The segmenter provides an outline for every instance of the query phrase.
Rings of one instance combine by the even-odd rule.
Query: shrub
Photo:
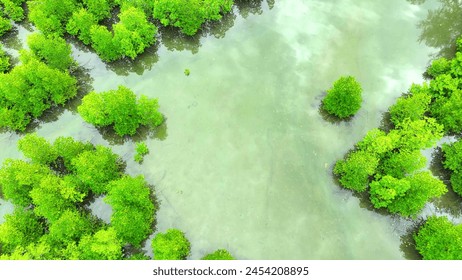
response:
[[[185,237],[184,233],[177,229],[170,229],[163,233],[158,233],[154,238],[151,245],[153,250],[154,255],[154,259],[159,260],[182,260],[186,259],[190,252],[190,245],[189,241]]]
[[[445,217],[436,217],[434,216],[429,218],[424,225],[419,228],[418,232],[414,237],[416,244],[416,248],[423,257],[424,260],[462,260],[462,239],[459,237],[462,236],[462,226],[453,224]]]
[[[332,88],[327,91],[327,94],[323,101],[323,109],[327,111],[327,112],[340,118],[346,118],[352,116],[360,109],[362,101],[361,92],[362,94],[362,89],[359,83],[351,76],[345,76],[347,77],[342,77],[335,82]]]
[[[158,107],[157,99],[152,99],[142,96],[137,100],[136,95],[129,89],[123,86],[119,86],[118,90],[112,90],[98,94],[95,92],[91,92],[83,98],[82,103],[78,108],[78,111],[84,120],[96,126],[102,127],[112,125],[115,131],[119,136],[130,135],[134,135],[140,125],[153,127],[161,124],[163,120],[162,116],[158,111]]]
[[[357,191],[361,192],[366,190],[369,182],[369,178],[375,173],[378,166],[379,160],[374,154],[368,152],[362,151],[356,151],[349,154],[346,160],[341,160],[337,162],[334,168],[334,173],[340,177],[339,180],[343,187]]]
[[[136,153],[134,157],[134,160],[139,163],[140,163],[143,161],[143,157],[149,153],[149,150],[147,146],[144,142],[140,143],[137,143],[136,148]]]
[[[200,259],[205,260],[234,260],[234,258],[227,250],[223,249],[219,249],[211,253],[207,254],[203,257]]]

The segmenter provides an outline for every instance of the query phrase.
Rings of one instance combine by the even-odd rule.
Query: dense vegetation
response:
[[[15,204],[15,212],[5,216],[5,222],[0,225],[0,259],[150,259],[145,255],[136,251],[127,253],[124,248],[128,245],[137,249],[152,231],[155,207],[152,201],[152,192],[142,176],[132,177],[123,173],[121,159],[108,148],[80,142],[68,137],[58,137],[52,144],[36,134],[29,134],[18,141],[18,147],[27,160],[7,159],[0,170],[0,195]],[[171,1],[121,0],[0,0],[0,37],[13,27],[12,21],[19,22],[26,18],[25,10],[29,12],[27,16],[39,31],[27,37],[27,49],[20,50],[19,64],[11,69],[9,57],[0,47],[0,128],[22,131],[48,109],[64,104],[77,94],[77,79],[72,76],[77,66],[71,55],[71,49],[64,39],[67,33],[74,36],[93,49],[105,62],[125,58],[133,59],[156,42],[157,28],[153,23],[177,28],[186,35],[195,35],[207,21],[216,21],[229,12],[234,4],[232,0],[197,0]],[[139,98],[127,88],[121,86],[117,89],[99,94],[92,92],[86,95],[78,109],[84,119],[98,126],[111,126],[119,136],[135,134],[139,126],[158,126],[164,119],[158,111],[157,99]],[[190,245],[183,233],[175,229],[157,235],[153,242],[160,245],[152,247],[161,259],[163,250],[165,258],[185,259],[189,255]],[[113,212],[109,225],[92,215],[86,207],[91,197],[105,195],[105,201],[111,205]],[[141,162],[144,156],[149,152],[145,143],[139,143],[136,148],[135,160]],[[218,249],[210,258],[226,259],[231,257],[227,251]]]
[[[202,258],[200,259],[205,260],[234,260],[234,258],[227,250],[223,249],[219,249],[209,254],[207,254]]]
[[[415,217],[428,202],[448,191],[445,184],[440,180],[432,176],[431,172],[422,170],[426,165],[426,159],[419,150],[434,147],[444,134],[462,132],[461,96],[462,88],[462,38],[457,43],[458,51],[453,59],[441,58],[434,60],[427,70],[426,75],[430,80],[420,85],[412,85],[408,92],[397,100],[389,109],[390,127],[386,129],[372,129],[365,136],[345,158],[337,162],[333,170],[343,187],[359,192],[368,191],[371,204],[376,208],[385,208],[391,213]],[[425,259],[462,259],[462,245],[459,241],[461,236],[460,225],[454,226],[446,217],[430,217],[414,237],[417,249]],[[462,147],[461,140],[451,144],[443,144],[444,159],[443,166],[451,172],[451,186],[456,193],[462,196]]]
[[[8,56],[3,49],[3,47],[0,43],[0,74],[8,71],[10,67],[10,60]]]
[[[152,226],[155,209],[151,197],[152,192],[142,176],[132,177],[123,174],[121,159],[108,148],[76,141],[69,137],[59,137],[52,144],[36,134],[28,134],[18,142],[18,148],[28,160],[9,159],[4,162],[0,172],[1,195],[15,204],[15,213],[5,216],[5,222],[0,225],[0,246],[3,259],[119,259],[127,257],[122,248],[128,244],[138,248],[141,244],[152,232]],[[106,194],[105,201],[111,205],[114,210],[110,224],[106,224],[91,214],[85,207],[85,201],[92,196]]]
[[[152,1],[146,0],[138,0],[134,1],[122,0],[30,0],[28,4],[30,21],[45,35],[62,36],[67,33],[76,37],[86,45],[90,45],[104,61],[112,61],[124,58],[134,59],[148,47],[156,42],[157,28],[151,21],[154,20],[164,26],[172,26],[180,29],[185,35],[195,35],[204,23],[221,19],[222,15],[231,11],[234,2],[230,0],[178,0],[172,1],[156,0]],[[0,16],[0,36],[11,28],[11,23]],[[117,14],[118,19],[113,25],[113,17]],[[18,15],[11,19],[21,20],[18,10]],[[12,2],[7,0],[1,2]],[[25,2],[20,0],[15,2]]]
[[[120,136],[129,135],[134,135],[140,125],[151,127],[155,127],[161,124],[163,120],[162,114],[158,112],[158,103],[157,99],[150,99],[143,95],[139,98],[129,89],[123,86],[119,86],[117,90],[112,90],[101,93],[91,92],[82,99],[82,104],[78,107],[78,111],[84,120],[96,126],[102,127],[107,126],[113,126],[115,132]]]
[[[42,115],[45,110],[58,105],[63,105],[66,101],[75,96],[77,92],[76,79],[69,74],[69,68],[75,64],[71,56],[70,46],[66,44],[63,39],[54,37],[47,37],[41,34],[32,34],[27,41],[30,51],[22,50],[20,56],[21,64],[15,67],[9,72],[4,74],[0,73],[0,128],[4,127],[13,130],[24,131],[29,123]]]
[[[195,35],[203,23],[209,20],[220,20],[223,14],[229,12],[231,9],[233,4],[233,0],[158,0],[154,0],[153,17],[161,22],[165,26],[171,26],[178,27],[185,35]]]
[[[416,247],[425,260],[462,260],[462,225],[454,225],[445,217],[430,217],[419,230],[417,235],[414,237],[416,242]]]
[[[25,15],[24,10],[22,6],[26,0],[0,0],[0,37],[12,28],[12,25],[10,20],[15,21],[20,21],[24,19]]]
[[[177,229],[170,229],[163,233],[158,233],[152,241],[152,247],[154,255],[154,259],[159,260],[183,260],[187,258],[190,253],[190,243],[185,236],[183,232]]]
[[[149,150],[146,144],[147,143],[142,142],[136,144],[134,159],[136,162],[141,163],[143,160],[144,156],[148,154],[149,152]]]
[[[323,100],[323,109],[329,113],[343,119],[352,116],[360,109],[362,101],[361,92],[362,94],[362,89],[360,85],[353,76],[346,76],[345,77],[341,77],[333,84],[332,88],[327,91],[327,94]]]

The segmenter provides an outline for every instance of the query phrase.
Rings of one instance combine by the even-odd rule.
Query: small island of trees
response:
[[[361,92],[362,94],[362,89],[360,85],[353,76],[345,76],[340,78],[334,83],[332,88],[327,91],[327,94],[323,100],[322,108],[329,113],[341,119],[344,119],[352,116],[360,109],[362,101]]]

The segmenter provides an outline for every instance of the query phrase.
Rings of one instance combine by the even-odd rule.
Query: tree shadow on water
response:
[[[97,127],[98,131],[104,140],[108,141],[110,145],[122,145],[128,141],[140,142],[144,141],[148,139],[157,139],[161,141],[165,140],[168,136],[167,129],[166,118],[163,123],[157,127],[152,128],[145,126],[140,126],[137,130],[135,135],[131,136],[127,135],[122,137],[116,134],[112,126],[102,127]]]
[[[411,226],[407,229],[405,234],[400,236],[401,246],[400,244],[400,249],[403,254],[405,259],[410,260],[420,260],[423,258],[422,257],[416,248],[416,244],[414,239],[414,235],[417,234],[419,228],[423,225],[424,221],[423,219],[418,219],[420,220],[415,221],[412,226]]]
[[[85,95],[93,90],[93,86],[92,85],[94,80],[92,76],[90,75],[90,71],[82,66],[79,66],[72,70],[72,74],[77,80],[77,93],[75,97],[66,102],[64,108],[74,113],[77,113],[77,107],[82,104],[82,99]]]
[[[454,56],[456,49],[456,39],[462,35],[462,6],[459,0],[439,0],[440,4],[439,8],[433,10],[429,10],[426,18],[418,23],[418,26],[421,31],[419,38],[419,42],[424,42],[427,46],[440,49],[436,56],[437,57],[445,57],[450,58]],[[423,4],[425,0],[407,0],[412,4]]]
[[[262,0],[235,0],[234,2],[240,15],[244,18],[246,18],[251,14],[261,14],[263,13],[263,9],[262,5],[264,1]],[[276,1],[274,0],[266,0],[266,2],[268,6],[271,10],[274,6]]]
[[[159,46],[157,42],[155,44],[145,49],[143,53],[139,55],[133,60],[128,58],[122,59],[112,62],[106,63],[106,68],[120,76],[127,76],[131,73],[135,73],[141,75],[147,70],[152,70],[153,65],[157,63],[159,59],[158,52],[158,48]]]
[[[322,101],[321,102],[318,107],[318,112],[319,114],[322,118],[325,121],[335,125],[339,125],[343,123],[350,123],[354,118],[354,116],[351,116],[343,119],[331,114],[324,109]]]
[[[443,183],[447,186],[448,192],[434,201],[433,200],[433,204],[438,211],[446,212],[455,217],[460,217],[462,214],[462,208],[459,206],[462,205],[462,198],[452,190],[451,181],[450,183],[451,172],[444,168],[442,162],[444,158],[443,152],[441,148],[437,146],[434,150],[432,154],[432,158],[429,169],[430,169],[434,176],[438,177]]]

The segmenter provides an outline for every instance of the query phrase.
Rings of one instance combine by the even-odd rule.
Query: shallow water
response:
[[[127,173],[144,174],[148,182],[154,185],[160,204],[157,214],[157,231],[175,227],[183,230],[192,244],[192,260],[218,248],[226,248],[238,259],[401,259],[407,257],[400,247],[401,239],[413,222],[369,210],[366,202],[336,185],[332,177],[332,166],[370,129],[380,125],[382,114],[413,83],[420,83],[431,53],[437,51],[418,42],[420,31],[415,25],[426,16],[426,9],[435,5],[434,0],[417,7],[402,0],[379,1],[357,0],[316,1],[310,0],[275,1],[272,10],[264,1],[260,13],[237,14],[226,18],[223,24],[211,27],[217,36],[206,36],[189,41],[170,41],[168,36],[162,36],[162,44],[152,48],[135,63],[127,66],[122,63],[106,66],[93,54],[74,47],[75,57],[92,78],[91,84],[95,91],[114,89],[120,84],[128,86],[137,93],[159,98],[162,113],[166,116],[166,124],[153,136],[144,137],[150,151],[141,166],[133,161],[134,141],[116,141],[83,121],[78,114],[69,110],[62,112],[56,121],[41,124],[36,130],[38,134],[52,140],[59,136],[70,136],[97,144],[112,145],[115,152],[127,160]],[[362,85],[364,103],[356,117],[349,122],[332,123],[324,119],[318,110],[324,92],[340,75],[354,75]],[[13,133],[2,133],[0,143],[11,148],[1,150],[0,159],[19,156],[15,146],[19,136]],[[186,68],[191,70],[190,77],[183,74]],[[105,209],[97,200],[96,208]]]

